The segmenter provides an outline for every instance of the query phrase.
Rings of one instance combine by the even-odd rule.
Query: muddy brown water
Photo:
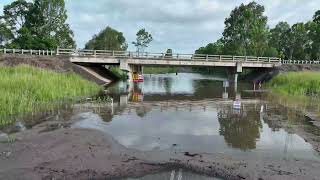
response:
[[[218,77],[196,74],[181,74],[145,75],[145,82],[138,84],[132,84],[125,82],[121,82],[114,84],[106,90],[107,96],[111,96],[113,100],[112,105],[92,102],[88,103],[76,104],[65,109],[64,113],[56,112],[51,114],[44,120],[61,118],[72,119],[72,123],[64,125],[53,125],[49,127],[48,131],[63,127],[92,129],[110,134],[121,144],[129,148],[145,151],[166,151],[170,154],[179,153],[197,154],[204,153],[219,153],[237,157],[254,159],[258,161],[263,159],[304,160],[320,161],[320,156],[316,149],[293,129],[298,128],[314,134],[318,139],[320,134],[319,128],[310,123],[299,111],[287,106],[283,101],[267,92],[252,92],[253,84],[239,83],[237,89],[232,82],[224,83],[227,79],[222,77]],[[179,169],[174,169],[169,171],[132,179],[185,179],[206,180],[215,178],[203,176]],[[18,129],[25,130],[38,123],[29,124],[25,122],[18,122]],[[232,102],[236,99],[241,99],[241,109],[235,109]]]

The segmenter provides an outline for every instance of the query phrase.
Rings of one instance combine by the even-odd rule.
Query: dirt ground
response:
[[[64,128],[48,132],[43,131],[44,126],[43,124],[29,130],[16,134],[16,140],[12,143],[4,143],[0,144],[0,179],[13,180],[31,179],[38,180],[42,179],[55,180],[77,179],[81,180],[94,179],[112,179],[124,177],[136,177],[165,170],[181,168],[199,173],[226,179],[250,179],[254,180],[259,179],[291,179],[319,179],[320,175],[320,163],[315,161],[284,160],[256,159],[234,157],[224,154],[194,154],[191,152],[176,152],[158,151],[142,152],[137,150],[129,149],[121,145],[112,138],[112,136],[93,130]]]

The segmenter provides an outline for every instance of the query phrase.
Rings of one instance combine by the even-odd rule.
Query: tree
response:
[[[27,2],[24,0],[17,0],[8,5],[4,6],[2,19],[6,22],[11,32],[14,36],[17,36],[18,31],[24,26],[26,19],[27,14],[28,14],[31,7],[32,7],[32,3]]]
[[[219,40],[213,43],[209,43],[206,47],[201,47],[197,50],[194,52],[197,54],[204,54],[219,55],[224,54],[224,45],[222,40],[220,38]]]
[[[136,37],[137,35],[136,42],[132,42],[132,44],[134,44],[136,46],[138,54],[140,52],[144,52],[144,49],[147,48],[149,43],[152,42],[153,38],[151,34],[149,34],[145,29],[141,29],[137,32]]]
[[[263,15],[265,8],[255,2],[252,2],[246,5],[242,4],[231,12],[230,17],[226,18],[225,23],[225,29],[223,33],[223,39],[225,46],[225,50],[227,54],[236,55],[250,55],[259,56],[263,55],[265,50],[267,47],[267,31],[268,33],[267,24],[267,17]]]
[[[45,44],[49,45],[48,49],[53,49],[58,47],[69,48],[75,48],[75,42],[73,39],[73,33],[69,26],[66,22],[67,18],[67,12],[65,8],[65,4],[64,0],[35,0],[33,5],[28,14],[26,18],[26,26],[30,31],[32,35],[37,37],[41,37],[41,39]]]
[[[286,46],[288,46],[289,36],[287,35],[289,32],[291,27],[290,26],[287,22],[279,22],[274,28],[270,30],[268,43],[269,45],[269,49],[267,54],[270,54],[270,48],[275,48],[280,54],[284,54],[288,59],[289,56],[289,52],[287,51],[288,47]]]
[[[313,18],[313,21],[308,23],[308,35],[311,41],[310,48],[311,59],[315,59],[319,60],[320,58],[320,10],[316,12]]]
[[[0,46],[4,46],[7,42],[13,38],[13,35],[8,27],[8,25],[4,22],[0,22]]]
[[[317,11],[316,11],[314,16],[313,17],[313,22],[318,23],[316,24],[320,24],[320,10],[319,10]]]
[[[293,25],[287,35],[288,42],[288,50],[289,54],[288,58],[291,59],[308,59],[311,57],[308,57],[307,53],[307,49],[308,45],[310,42],[308,36],[308,32],[306,27],[304,23],[297,23]]]
[[[94,35],[92,39],[86,43],[85,48],[88,49],[115,50],[124,51],[126,50],[128,46],[126,42],[126,40],[122,32],[120,32],[108,26],[98,34]]]
[[[268,47],[265,52],[264,55],[266,57],[278,57],[280,55],[277,49],[273,47]]]

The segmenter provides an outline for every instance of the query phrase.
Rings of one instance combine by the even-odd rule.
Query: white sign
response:
[[[224,81],[223,83],[223,87],[226,88],[230,87],[229,86],[229,81]]]

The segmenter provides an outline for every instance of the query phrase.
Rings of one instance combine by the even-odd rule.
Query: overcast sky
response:
[[[129,45],[129,50],[135,50],[131,42],[135,40],[135,35],[138,29],[143,28],[152,33],[154,40],[146,51],[162,52],[171,47],[175,53],[193,53],[198,47],[203,46],[220,38],[224,27],[224,20],[235,6],[239,6],[242,3],[247,3],[251,0],[153,0],[66,0],[66,5],[69,17],[68,22],[75,34],[77,45],[80,48],[84,47],[85,42],[89,40],[93,35],[107,26],[110,26],[124,33]],[[257,2],[265,6],[266,10],[265,14],[269,17],[268,23],[271,28],[280,21],[286,21],[292,24],[298,22],[310,20],[316,10],[320,10],[320,0],[257,0]],[[0,0],[0,8],[2,13],[3,5],[11,2],[14,0]]]

